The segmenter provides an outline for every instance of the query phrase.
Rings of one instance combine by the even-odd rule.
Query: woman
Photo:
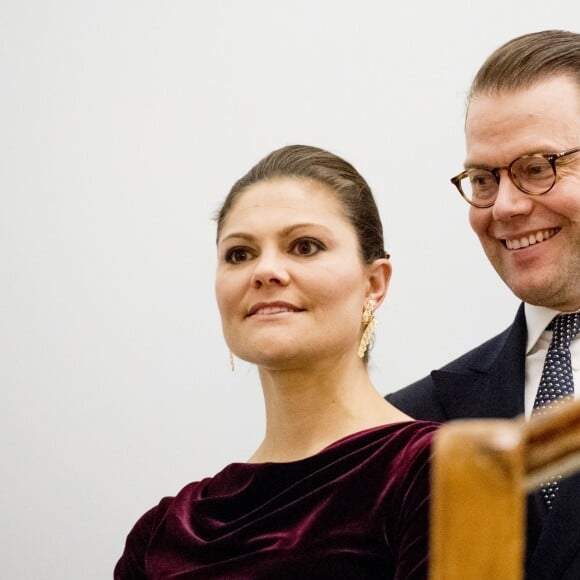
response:
[[[232,463],[215,476],[187,485],[175,498],[167,498],[140,519],[128,537],[125,551],[115,570],[116,580],[177,578],[246,579],[426,578],[427,563],[429,450],[436,424],[414,421],[386,402],[371,383],[366,364],[377,309],[385,298],[391,271],[376,204],[367,183],[349,163],[326,151],[309,146],[289,146],[270,153],[233,186],[217,218],[218,262],[215,289],[226,343],[235,355],[258,366],[266,406],[266,432],[262,443],[246,463]]]

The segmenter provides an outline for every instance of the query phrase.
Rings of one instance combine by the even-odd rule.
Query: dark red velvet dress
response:
[[[432,437],[437,424],[418,421],[392,424],[363,431],[341,439],[314,456],[290,463],[231,464],[215,476],[188,485],[173,498],[165,498],[137,522],[127,539],[125,550],[115,569],[115,580],[208,579],[276,579],[333,579],[427,579],[429,464]]]

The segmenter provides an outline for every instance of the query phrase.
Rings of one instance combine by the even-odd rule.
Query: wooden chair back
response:
[[[521,580],[523,576],[525,537],[525,501],[527,493],[538,488],[554,474],[568,474],[580,470],[580,401],[564,404],[527,422],[522,418],[507,420],[472,419],[452,421],[441,428],[435,438],[432,477],[431,540],[431,563],[430,580]]]

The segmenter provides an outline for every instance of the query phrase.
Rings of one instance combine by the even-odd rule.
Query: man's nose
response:
[[[519,215],[525,215],[530,213],[534,203],[533,196],[525,193],[518,189],[509,176],[507,169],[502,169],[499,176],[498,191],[495,202],[492,208],[494,218],[501,221],[507,220]]]

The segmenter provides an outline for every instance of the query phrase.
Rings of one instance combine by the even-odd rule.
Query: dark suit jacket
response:
[[[414,418],[444,421],[460,418],[510,418],[524,413],[525,356],[527,333],[524,309],[522,304],[512,325],[505,331],[424,378],[397,392],[387,395],[387,400]],[[528,499],[526,580],[580,580],[580,473],[562,481],[552,510],[546,510],[538,494],[531,494]]]

